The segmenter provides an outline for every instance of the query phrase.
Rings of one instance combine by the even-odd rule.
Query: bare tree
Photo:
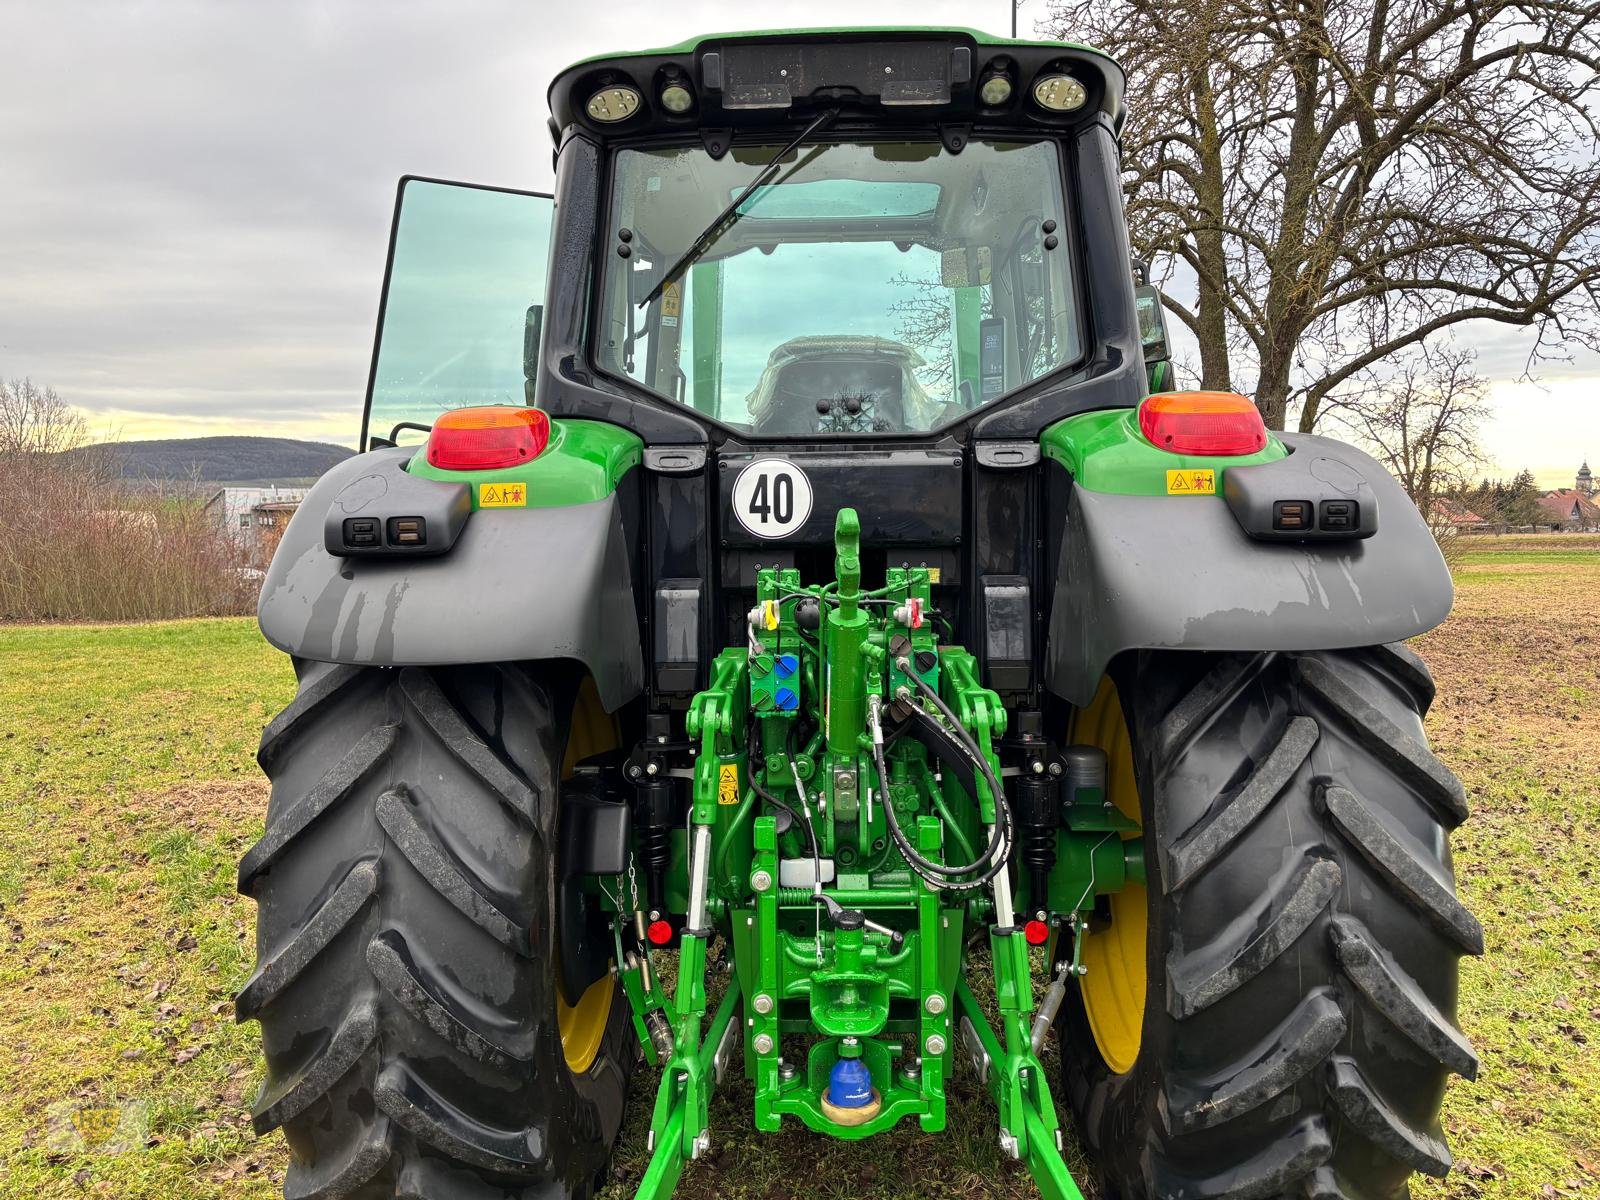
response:
[[[1537,329],[1535,358],[1562,341],[1596,345],[1600,290],[1600,173],[1595,101],[1600,88],[1600,0],[1054,0],[1051,27],[1058,36],[1095,43],[1119,59],[1128,71],[1131,113],[1123,137],[1131,235],[1137,251],[1160,264],[1169,282],[1180,263],[1198,282],[1193,308],[1168,297],[1167,306],[1200,341],[1202,387],[1252,390],[1267,422],[1280,429],[1295,408],[1301,429],[1312,429],[1329,398],[1374,366],[1463,321],[1484,320]]]
[[[79,448],[88,441],[88,432],[83,418],[52,389],[35,385],[29,378],[0,381],[0,455],[31,454],[50,454]]]
[[[1471,350],[1449,345],[1416,351],[1383,377],[1371,380],[1367,387],[1348,389],[1327,407],[1329,416],[1344,426],[1379,458],[1425,515],[1432,515],[1436,499],[1460,493],[1481,461],[1477,438],[1479,425],[1486,416],[1486,381],[1473,370],[1475,355]]]
[[[907,294],[890,305],[888,314],[896,319],[896,338],[919,353],[924,364],[915,371],[920,383],[933,394],[951,395],[955,385],[950,290],[942,286],[937,274],[930,278],[917,278],[902,273],[890,281],[897,287],[905,289]]]

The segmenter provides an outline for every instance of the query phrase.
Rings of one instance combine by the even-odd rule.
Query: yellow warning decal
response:
[[[478,499],[480,508],[527,507],[527,484],[518,482],[513,483],[484,483],[479,485]]]
[[[737,805],[740,800],[738,778],[738,769],[736,763],[724,763],[720,765],[718,787],[718,804],[722,806]]]
[[[1184,495],[1191,494],[1214,495],[1216,491],[1216,474],[1214,470],[1208,469],[1202,470],[1190,469],[1188,470],[1167,470],[1166,475],[1166,490],[1169,495]]]
[[[667,283],[663,288],[661,299],[662,303],[661,314],[667,317],[678,317],[681,312],[682,286],[680,282],[675,281]]]
[[[942,569],[939,567],[927,567],[929,585],[940,585]]]

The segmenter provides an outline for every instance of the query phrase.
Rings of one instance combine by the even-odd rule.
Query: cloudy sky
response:
[[[552,180],[543,94],[554,71],[591,53],[669,43],[695,32],[811,24],[952,23],[1005,31],[1006,0],[826,0],[757,4],[695,0],[577,4],[548,0],[407,2],[100,2],[0,0],[0,43],[9,49],[0,79],[0,375],[46,382],[88,413],[97,432],[125,437],[252,433],[353,442],[357,431],[396,179],[405,172],[537,190]],[[1579,456],[1600,459],[1600,362],[1542,367],[1537,382],[1519,381],[1526,350],[1517,336],[1487,329],[1473,336],[1494,386],[1495,417],[1485,431],[1486,447],[1501,470],[1530,465],[1547,485],[1569,482]],[[1044,14],[1045,0],[1026,0],[1022,28]]]

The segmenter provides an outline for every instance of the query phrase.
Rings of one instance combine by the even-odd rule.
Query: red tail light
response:
[[[1251,454],[1264,449],[1267,443],[1267,432],[1259,411],[1253,402],[1244,396],[1221,392],[1180,392],[1149,396],[1139,409],[1140,428],[1146,438],[1159,449],[1178,454],[1213,456]]]
[[[453,409],[435,419],[427,444],[426,459],[433,467],[449,470],[488,470],[518,466],[537,458],[549,444],[550,424],[548,417],[542,410],[505,406]]]

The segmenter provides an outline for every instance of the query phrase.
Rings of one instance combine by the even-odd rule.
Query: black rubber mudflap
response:
[[[1461,783],[1428,751],[1421,723],[1434,689],[1424,664],[1402,646],[1346,652],[1242,655],[1144,653],[1125,661],[1118,682],[1132,734],[1144,816],[1150,897],[1147,1001],[1139,1059],[1127,1074],[1112,1076],[1100,1058],[1076,992],[1062,1011],[1063,1088],[1100,1163],[1109,1196],[1122,1198],[1289,1197],[1376,1200],[1404,1196],[1413,1171],[1442,1177],[1451,1165],[1437,1117],[1448,1074],[1475,1077],[1479,1061],[1455,1024],[1458,957],[1483,952],[1482,928],[1455,896],[1447,833],[1468,815]]]
[[[621,1123],[632,1049],[625,999],[614,1006],[601,1054],[581,1076],[568,1069],[557,1031],[551,942],[557,783],[566,732],[555,711],[571,694],[517,667],[390,670],[300,663],[299,696],[264,732],[258,760],[274,782],[265,835],[240,863],[239,889],[258,900],[258,967],[236,1000],[239,1020],[259,1019],[269,1072],[254,1114],[258,1132],[282,1127],[292,1153],[284,1194],[294,1200],[411,1197],[511,1200],[589,1195]]]

